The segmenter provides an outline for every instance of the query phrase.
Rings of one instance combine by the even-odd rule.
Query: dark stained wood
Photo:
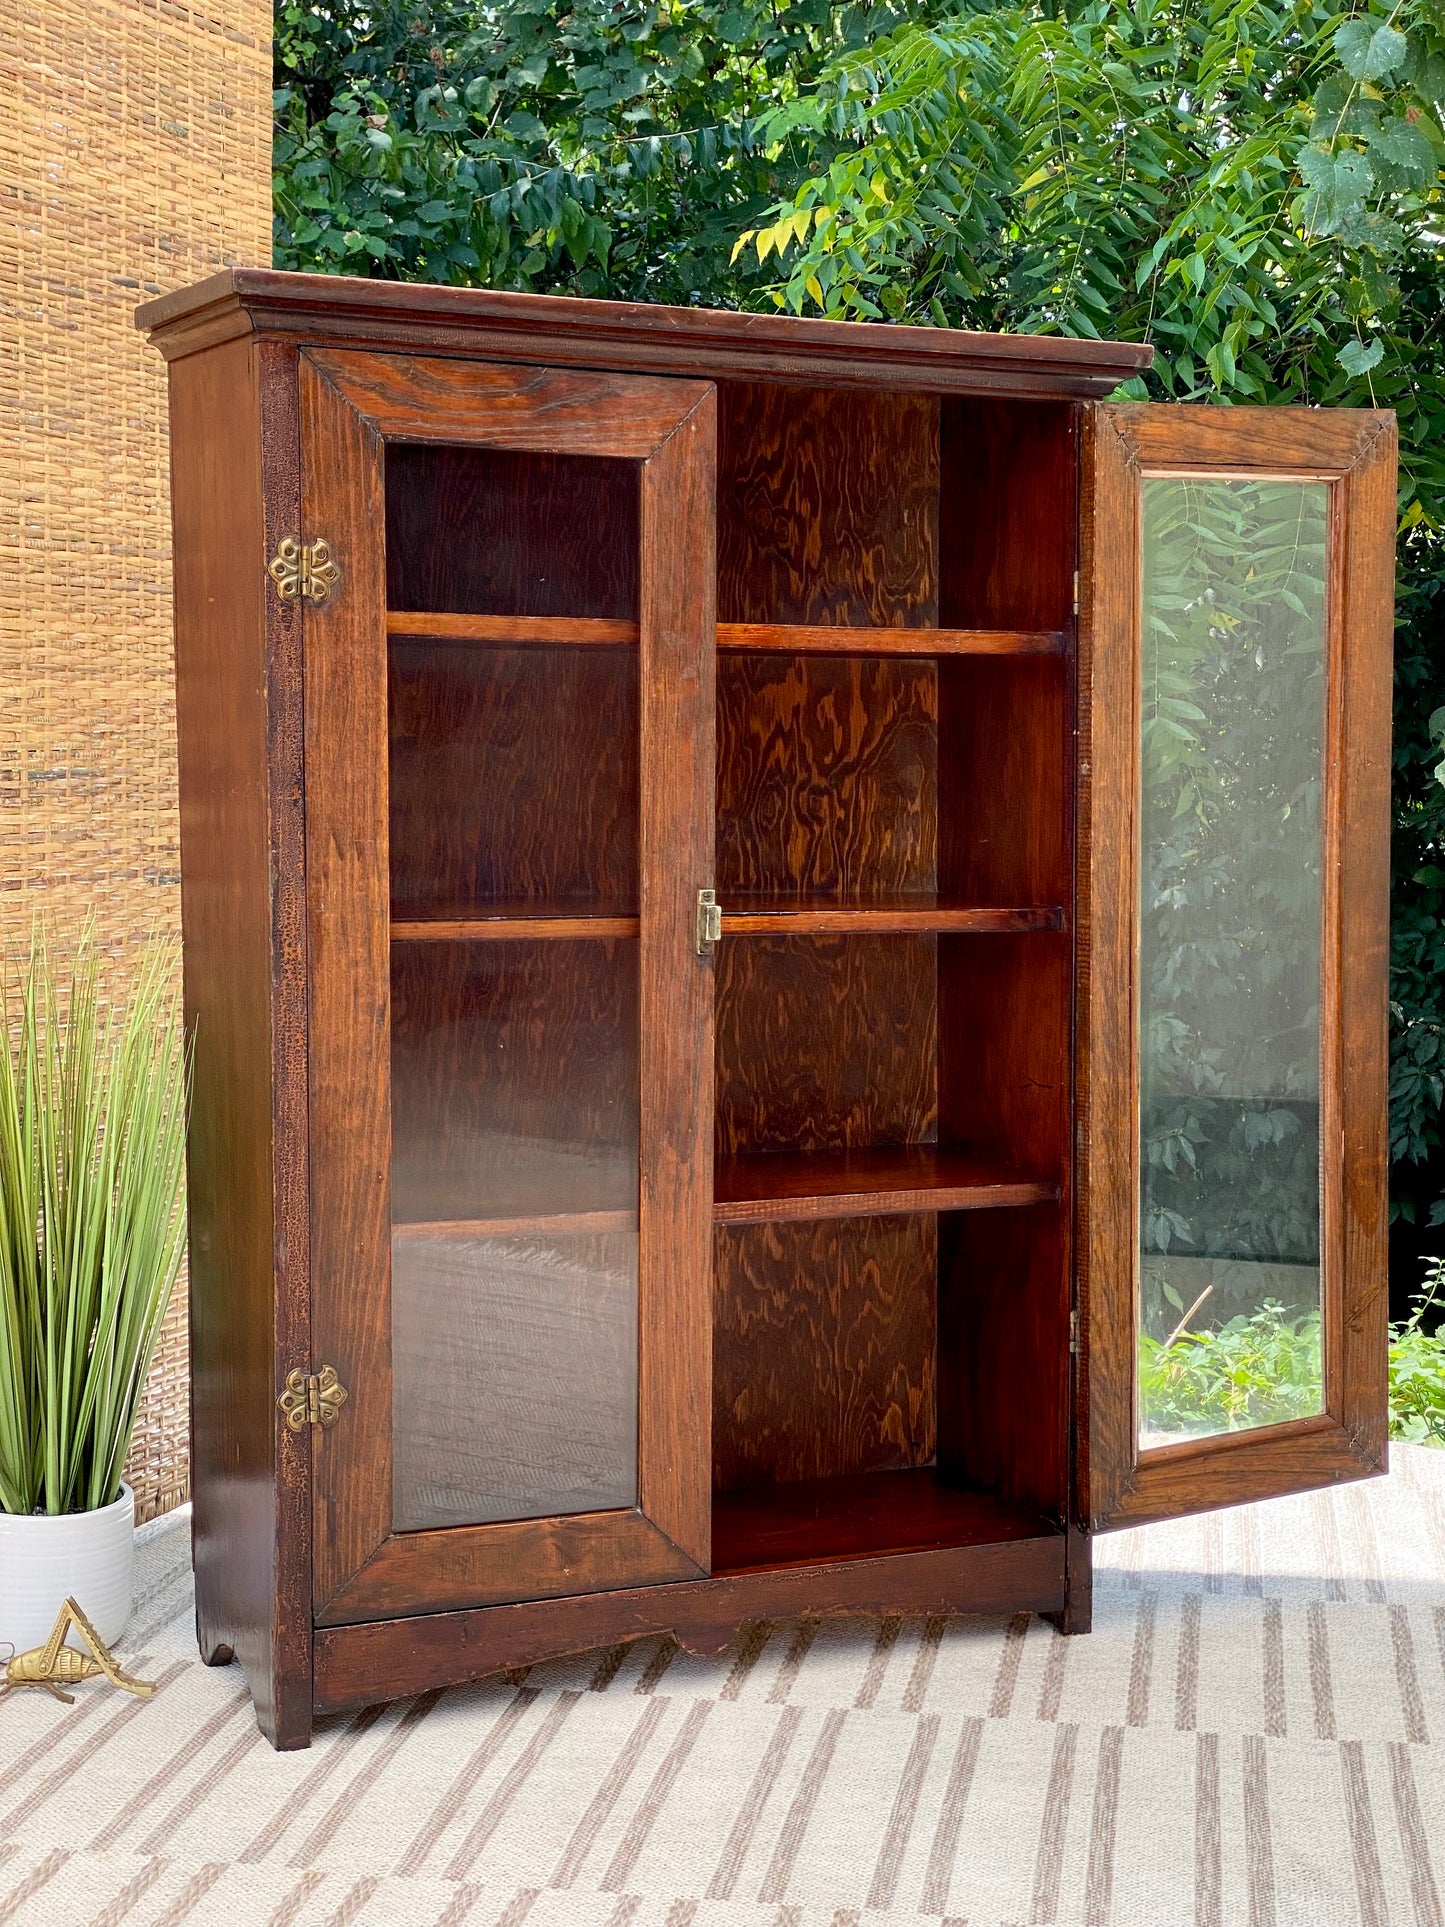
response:
[[[926,1144],[837,1152],[772,1152],[720,1158],[715,1165],[714,1224],[770,1223],[783,1219],[835,1218],[882,1213],[972,1210],[1012,1207],[1058,1200],[1059,1180],[1031,1176],[981,1158]]]
[[[1019,936],[938,938],[938,1142],[1006,1160],[1024,1171],[1059,1174],[1067,1167],[1070,1145],[1070,946],[1063,934],[1041,933]]]
[[[599,1592],[696,1576],[697,1566],[640,1510],[630,1509],[394,1534],[383,1542],[365,1566],[316,1615],[317,1626],[339,1625],[526,1599],[541,1600],[581,1592]]]
[[[387,441],[523,451],[535,454],[647,460],[673,432],[678,421],[708,396],[709,384],[504,363],[458,362],[413,353],[400,356],[353,350],[339,353],[319,346],[302,354]],[[527,613],[552,613],[543,607]]]
[[[636,1230],[639,1215],[633,1207],[583,1211],[561,1210],[539,1211],[526,1216],[492,1217],[481,1219],[434,1219],[394,1222],[392,1230],[393,1248],[412,1239],[451,1239],[462,1241],[537,1233],[559,1235]]]
[[[1137,942],[1137,762],[1139,735],[1139,665],[1137,631],[1139,505],[1135,457],[1111,413],[1088,408],[1082,424],[1078,670],[1079,783],[1076,804],[1076,1103],[1079,1126],[1075,1179],[1076,1216],[1075,1275],[1082,1344],[1077,1374],[1076,1487],[1081,1517],[1089,1526],[1114,1514],[1130,1484],[1135,1456],[1137,1189],[1134,1181],[1137,1087],[1135,955]]]
[[[405,434],[408,408],[455,403],[457,434],[527,441],[542,453],[641,446],[661,422],[657,384],[643,384],[632,416],[621,407],[626,382],[437,368],[331,355],[306,362],[308,488],[338,529],[343,586],[321,610],[330,623],[307,695],[310,827],[313,873],[325,895],[312,903],[313,1013],[328,1026],[324,1048],[312,1050],[313,1098],[326,1118],[325,1181],[313,1190],[313,1222],[327,1221],[326,1268],[317,1267],[318,1315],[351,1394],[345,1419],[318,1449],[317,1499],[326,1546],[317,1587],[319,1613],[338,1621],[564,1591],[652,1583],[705,1571],[708,1545],[709,1445],[689,1416],[708,1407],[710,974],[694,952],[696,878],[710,856],[713,765],[702,692],[711,685],[711,390],[672,383],[673,431],[654,446],[641,476],[639,649],[617,652],[640,678],[639,938],[634,942],[388,945],[388,842],[384,813],[386,610],[378,547],[348,517],[378,525],[383,442],[357,404]],[[488,970],[505,986],[540,970],[563,1005],[589,1013],[590,1033],[569,1040],[581,1071],[588,1045],[612,1066],[619,1030],[646,1038],[633,1054],[632,1117],[640,1085],[646,1116],[627,1162],[607,1157],[606,1105],[593,1107],[605,1155],[575,1160],[603,1194],[572,1199],[584,1214],[639,1204],[637,1475],[641,1506],[419,1532],[393,1531],[387,1127],[389,1087],[396,1097],[398,1210],[413,1221],[526,1217],[557,1210],[556,1184],[539,1181],[536,1196],[475,1200],[475,1181],[530,1124],[545,1134],[559,1122],[555,1081],[534,1074],[566,1030],[533,1019],[509,1036],[511,1071],[492,1061],[480,1101],[512,1107],[489,1138],[485,1117],[461,1147],[438,1141],[437,1093],[476,1040],[468,1013],[492,1023]],[[395,1083],[386,1078],[388,951],[397,968]],[[593,673],[598,652],[529,658],[548,674]],[[465,652],[402,642],[392,649],[442,655],[452,676]],[[553,748],[556,716],[537,719],[539,749]],[[575,1101],[566,1127],[575,1134],[590,1121]],[[457,1169],[471,1181],[472,1196],[456,1199]],[[392,705],[400,734],[417,716]],[[597,990],[597,970],[614,969],[610,991]],[[332,500],[342,474],[350,479],[347,503]],[[410,1079],[410,1057],[419,1053],[426,1075]],[[480,1048],[502,1055],[496,1029]],[[506,651],[481,658],[492,676]],[[625,1176],[631,1195],[606,1195]],[[422,1241],[403,1246],[410,1266]],[[616,1003],[618,981],[636,988]]]
[[[1062,631],[916,627],[811,626],[793,623],[719,623],[717,641],[718,650],[737,651],[908,656],[976,655],[1003,656],[1061,653],[1066,642]]]
[[[935,1443],[934,1390],[936,1235],[932,1217],[897,1217],[720,1228],[715,1239],[713,1480],[720,1493],[774,1481],[789,1482],[912,1466],[932,1461]],[[714,1568],[731,1563],[716,1536],[727,1509],[714,1497]]]
[[[718,775],[717,888],[724,905],[731,893],[800,891],[813,896],[862,897],[932,890],[936,880],[937,818],[937,669],[919,659],[752,656],[726,657],[719,664],[717,691]]]
[[[805,943],[763,936],[725,939],[717,952],[717,1153],[772,1150],[813,1151],[924,1143],[934,1140],[937,1128],[935,948],[948,939],[908,935],[895,937],[820,937]],[[1009,938],[987,938],[980,945],[1009,944]]]
[[[391,1530],[391,1348],[389,1270],[390,1168],[387,756],[387,685],[384,554],[375,537],[384,512],[381,437],[303,354],[299,369],[303,533],[323,533],[344,572],[344,592],[306,608],[304,674],[311,1174],[312,1348],[315,1369],[332,1365],[350,1395],[345,1428],[311,1429],[313,1480],[313,1582],[315,1607],[323,1610]]]
[[[507,360],[667,373],[934,390],[991,390],[998,393],[1104,395],[1152,362],[1153,348],[1140,345],[804,319],[787,316],[609,302],[231,268],[194,287],[168,294],[137,309],[136,320],[169,359],[250,329],[469,355],[494,355]]]
[[[1082,1282],[1087,1347],[1087,1516],[1094,1527],[1135,1523],[1369,1475],[1385,1468],[1387,1426],[1385,1261],[1386,974],[1389,710],[1395,443],[1392,422],[1370,413],[1335,410],[1192,410],[1163,405],[1093,409],[1086,439],[1085,553],[1088,566],[1080,665],[1093,683],[1082,752],[1094,775],[1081,836],[1081,927],[1088,930],[1088,1042],[1080,1073],[1089,1100],[1079,1176],[1088,1268]],[[1322,1070],[1326,1414],[1311,1420],[1139,1451],[1135,1414],[1135,1307],[1115,1281],[1133,1276],[1137,1250],[1136,943],[1137,684],[1140,641],[1138,546],[1140,480],[1144,472],[1306,476],[1331,482],[1328,748],[1326,754]]]
[[[941,574],[938,620],[947,625],[1066,631],[1073,621],[1077,470],[1073,411],[1065,405],[1005,403],[991,398],[945,400],[940,419],[941,493],[939,519]]]
[[[461,644],[509,643],[530,646],[599,646],[636,645],[640,628],[635,620],[568,616],[558,617],[440,613],[391,609],[387,617],[388,636],[393,639],[420,639]]]
[[[1071,900],[1070,809],[1073,788],[1072,723],[1067,662],[1057,657],[950,661],[940,664],[938,782],[940,887],[954,900],[978,904],[1066,904]]]
[[[240,1658],[263,1732],[280,1749],[306,1744],[311,1723],[309,1444],[280,1428],[275,1401],[288,1369],[307,1354],[306,1126],[301,955],[299,612],[266,593],[265,563],[281,533],[299,528],[293,355],[240,341],[173,371],[170,404],[185,1010],[195,1052],[188,1152],[193,1429],[191,1463],[197,1635],[206,1662]]]
[[[561,941],[393,945],[391,964],[392,1217],[397,1223],[547,1216],[573,1211],[637,1209],[640,1075],[638,946],[630,942]]]
[[[943,1471],[1063,1522],[1069,1510],[1069,1332],[1070,1288],[1064,1218],[1058,1205],[1039,1203],[1024,1211],[951,1213],[939,1220],[938,1466]]]
[[[715,1570],[721,1573],[767,1570],[782,1565],[830,1564],[841,1560],[892,1555],[940,1548],[1036,1539],[1049,1531],[1048,1521],[986,1493],[950,1487],[932,1468],[792,1483],[718,1495],[715,1514]]]
[[[711,1209],[714,1089],[714,975],[708,959],[697,954],[697,891],[710,880],[714,840],[715,748],[711,697],[715,669],[714,502],[717,420],[714,394],[700,395],[642,473],[640,940],[641,1142],[639,1453],[643,1511],[674,1549],[679,1563],[707,1571],[710,1541],[710,1457],[700,1421],[711,1405]]]
[[[722,1651],[744,1620],[889,1612],[902,1614],[1059,1612],[1064,1596],[1065,1536],[1042,1527],[1032,1536],[953,1545],[945,1549],[732,1575],[702,1581],[319,1630],[315,1643],[317,1713],[334,1713],[374,1703],[379,1679],[398,1697],[646,1634],[672,1632],[686,1649],[713,1655]]]
[[[456,616],[516,621],[519,640],[536,643],[556,639],[537,623],[582,618],[630,628],[614,640],[635,644],[638,597],[639,477],[637,462],[548,452],[526,453],[500,447],[440,447],[400,444],[388,448],[386,461],[388,603],[410,626],[426,622],[426,612],[446,612],[454,618],[443,632],[457,638],[481,639],[455,625]],[[597,635],[573,630],[564,639],[597,641]],[[389,633],[398,634],[394,617],[388,615]],[[436,636],[435,620],[421,632]],[[486,640],[503,640],[493,629]]]
[[[392,901],[400,922],[421,921],[432,908],[532,903],[562,906],[569,899],[606,899],[635,910],[637,889],[639,782],[638,748],[639,658],[626,649],[540,650],[504,647],[473,650],[393,640],[388,652],[390,725],[389,808]]]
[[[833,898],[750,891],[739,894],[730,892],[722,907],[723,934],[833,935],[899,933],[1009,933],[1038,930],[1058,930],[1065,926],[1062,906],[1000,907],[986,908],[938,896],[930,891],[841,903]]]
[[[390,934],[392,943],[472,941],[496,941],[623,938],[638,936],[640,919],[634,914],[494,914],[496,904],[479,905],[479,915],[457,918],[391,919]],[[531,911],[541,910],[541,906],[528,906]]]
[[[718,614],[723,623],[933,627],[938,623],[938,407],[933,398],[725,384],[719,391],[718,516]]]

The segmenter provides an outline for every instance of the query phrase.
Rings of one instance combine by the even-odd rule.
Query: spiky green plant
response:
[[[0,1065],[0,1509],[16,1514],[58,1514],[100,1508],[116,1499],[142,1390],[180,1263],[184,1239],[184,1147],[189,1075],[172,942],[148,945],[123,1001],[102,1003],[95,935],[85,931],[64,993],[38,931],[25,966],[4,972],[5,1049]]]

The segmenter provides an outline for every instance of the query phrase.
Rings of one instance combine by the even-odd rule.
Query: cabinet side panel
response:
[[[194,1039],[195,1075],[188,1162],[192,1344],[192,1465],[198,1633],[206,1659],[230,1647],[246,1670],[262,1727],[278,1743],[295,1744],[309,1724],[309,1652],[301,1682],[279,1676],[296,1658],[276,1652],[277,1426],[275,965],[272,828],[269,788],[265,546],[259,364],[250,343],[238,341],[174,364],[170,375],[183,924],[187,1025]]]

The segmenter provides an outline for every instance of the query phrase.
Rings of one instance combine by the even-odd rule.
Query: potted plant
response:
[[[27,966],[4,979],[5,1048],[0,1066],[0,1642],[22,1652],[45,1641],[67,1596],[75,1597],[107,1645],[120,1635],[129,1616],[132,1592],[134,1500],[122,1477],[140,1399],[183,1250],[185,1117],[189,1075],[172,943],[148,945],[122,1000],[102,1001],[97,943],[88,928],[63,993],[40,935],[33,935]]]

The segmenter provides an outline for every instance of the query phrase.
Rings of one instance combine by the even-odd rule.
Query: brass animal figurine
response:
[[[73,1703],[74,1695],[62,1690],[62,1685],[73,1685],[102,1675],[117,1688],[144,1697],[155,1693],[155,1684],[131,1678],[121,1669],[74,1598],[67,1598],[45,1645],[11,1657],[6,1665],[0,1699],[20,1687],[42,1687],[66,1704]],[[73,1625],[90,1651],[83,1653],[65,1645],[66,1634]]]

